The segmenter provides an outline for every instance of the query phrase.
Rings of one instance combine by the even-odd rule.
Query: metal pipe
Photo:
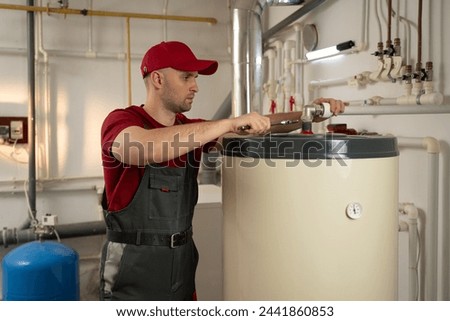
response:
[[[30,5],[25,6],[21,5],[4,4],[0,4],[0,9],[18,10],[34,12],[54,13],[68,15],[98,16],[107,17],[137,18],[140,19],[169,20],[177,21],[194,22],[200,22],[212,24],[217,24],[217,19],[210,17],[179,16],[173,15],[162,15],[139,13],[118,12],[108,11],[103,11],[83,9],[54,8],[48,7],[38,7]]]
[[[261,17],[254,11],[249,9],[235,8],[233,11],[233,42],[232,59],[233,63],[232,112],[234,117],[249,113],[252,109],[257,111],[261,105],[262,99],[261,88],[262,90],[262,60]]]
[[[27,40],[28,56],[27,54],[28,62],[28,96],[29,102],[28,106],[29,122],[29,163],[28,167],[29,171],[28,178],[28,198],[30,213],[29,213],[35,220],[36,216],[36,148],[35,125],[36,127],[35,118],[36,106],[35,83],[35,28],[34,11],[27,11]],[[29,7],[34,7],[34,0],[26,0]]]
[[[98,235],[102,235],[106,233],[106,226],[104,221],[94,221],[90,222],[68,224],[55,226],[58,236],[62,239],[67,238],[91,236]],[[14,229],[3,229],[1,233],[0,244],[6,247],[13,244],[19,244],[37,240],[38,236],[33,229],[18,230]],[[57,235],[53,234],[51,235],[47,235],[42,238],[46,239],[55,239]]]

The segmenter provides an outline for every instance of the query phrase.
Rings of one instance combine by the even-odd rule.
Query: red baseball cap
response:
[[[198,60],[189,47],[184,43],[176,41],[170,41],[168,42],[163,42],[150,48],[146,53],[141,64],[141,71],[143,78],[144,78],[153,71],[169,67],[177,70],[197,72],[203,75],[210,75],[215,73],[218,67],[218,62],[213,60]]]

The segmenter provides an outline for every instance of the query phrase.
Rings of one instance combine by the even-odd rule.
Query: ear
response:
[[[149,74],[150,80],[154,87],[160,88],[162,85],[163,79],[162,81],[163,75],[163,74],[157,71],[153,71],[150,75]]]

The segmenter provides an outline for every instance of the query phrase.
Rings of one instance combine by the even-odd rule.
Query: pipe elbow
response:
[[[427,152],[429,153],[436,154],[440,153],[440,146],[439,142],[436,138],[432,137],[424,137],[422,143],[423,147],[426,148]]]
[[[444,101],[444,97],[442,93],[436,92],[432,92],[434,93],[428,93],[424,94],[419,97],[420,103],[420,104],[425,105],[442,105]]]
[[[405,204],[403,207],[403,212],[407,215],[410,220],[417,220],[418,218],[418,211],[417,207],[412,204]]]

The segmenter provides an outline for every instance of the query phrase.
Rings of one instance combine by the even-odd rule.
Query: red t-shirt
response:
[[[106,194],[108,202],[108,210],[113,211],[117,211],[126,207],[131,201],[138,188],[145,171],[145,166],[135,166],[122,163],[112,156],[110,150],[112,144],[119,133],[126,128],[132,126],[139,126],[143,128],[162,128],[167,127],[154,120],[142,107],[136,106],[132,106],[124,109],[117,109],[111,112],[105,119],[101,129],[102,159],[105,184]],[[187,156],[186,154],[161,164],[162,165],[172,167],[185,167]],[[212,147],[213,142],[195,150],[195,154],[193,166],[198,169],[200,163],[202,151],[206,151]],[[189,119],[182,114],[177,114],[176,117],[175,125],[205,121],[202,119]]]

